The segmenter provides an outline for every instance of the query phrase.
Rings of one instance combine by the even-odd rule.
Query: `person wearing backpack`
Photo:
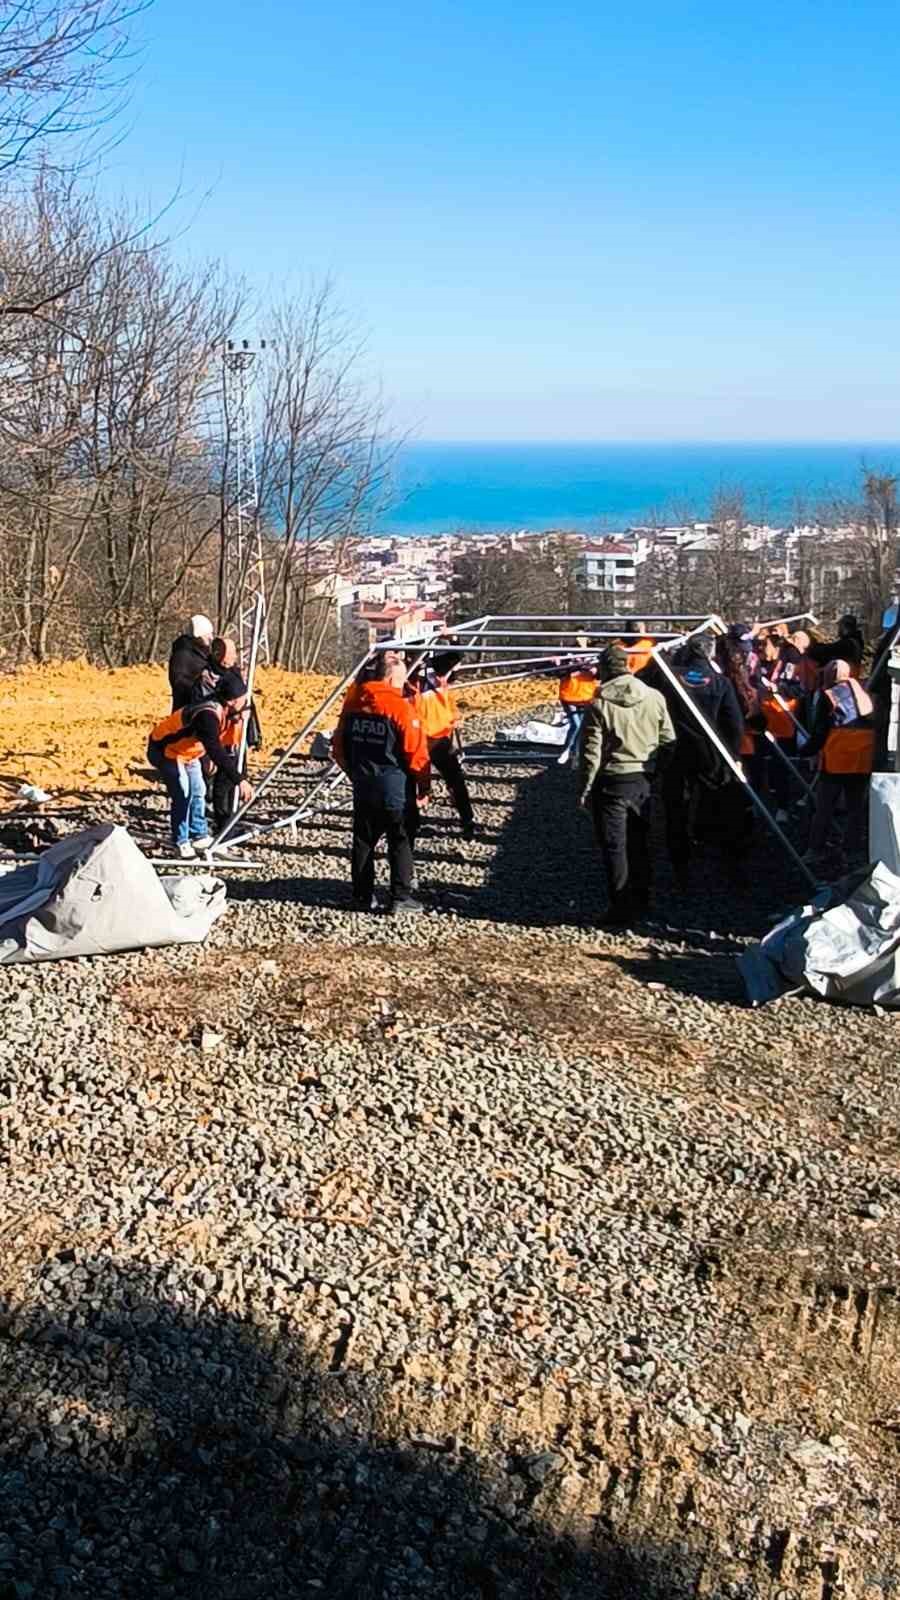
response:
[[[676,735],[676,750],[663,776],[663,795],[669,856],[680,886],[684,887],[692,849],[691,816],[713,791],[724,791],[734,774],[704,727],[685,702],[686,695],[732,756],[738,760],[744,733],[744,719],[734,686],[728,677],[716,669],[712,661],[715,643],[712,633],[692,636],[671,665],[684,694],[666,681],[666,698]]]

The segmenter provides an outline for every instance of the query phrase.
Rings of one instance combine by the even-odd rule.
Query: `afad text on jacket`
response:
[[[356,785],[379,790],[391,804],[404,804],[408,778],[413,778],[420,794],[427,794],[430,782],[430,767],[426,737],[415,705],[404,697],[403,691],[382,680],[362,685],[342,714],[333,742],[333,757]]]

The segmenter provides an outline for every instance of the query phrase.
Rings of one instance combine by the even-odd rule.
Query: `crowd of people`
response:
[[[588,634],[578,636],[572,657],[551,662],[566,726],[559,764],[575,766],[580,804],[590,810],[606,870],[609,923],[625,924],[648,911],[652,885],[651,821],[655,778],[663,809],[667,847],[677,883],[685,890],[697,848],[715,843],[732,863],[742,863],[754,842],[755,812],[747,784],[765,801],[779,826],[808,810],[807,859],[816,872],[862,863],[866,856],[866,800],[885,704],[861,679],[865,643],[855,618],[847,615],[831,641],[778,626],[732,624],[723,635],[703,630],[664,650],[668,671],[659,664],[651,631],[635,618],[623,622],[623,636],[593,655]],[[355,910],[375,909],[375,850],[386,841],[390,875],[389,912],[403,914],[423,908],[415,889],[414,847],[436,770],[446,785],[465,840],[475,838],[475,817],[461,758],[459,711],[450,680],[462,656],[448,643],[447,648],[380,649],[366,662],[346,691],[332,745],[333,757],[351,782],[353,796],[352,891]],[[247,718],[254,718],[232,640],[215,638],[210,620],[198,614],[173,646],[169,664],[172,710],[151,729],[147,756],[170,793],[172,845],[184,859],[203,854],[252,792],[246,778]]]
[[[854,616],[842,617],[835,640],[819,640],[781,624],[769,628],[733,623],[724,635],[700,631],[666,655],[668,673],[651,652],[634,661],[631,646],[609,645],[590,668],[580,656],[579,674],[596,673],[595,691],[583,708],[579,766],[581,803],[591,808],[607,875],[610,923],[625,923],[646,911],[650,892],[649,824],[652,780],[658,772],[669,856],[679,887],[688,888],[691,859],[699,845],[716,843],[730,862],[741,864],[753,844],[756,815],[747,784],[761,797],[780,826],[808,815],[805,858],[814,874],[832,875],[865,862],[868,782],[878,753],[879,707],[860,679],[865,644]],[[630,619],[623,632],[645,645],[646,628]],[[565,706],[571,662],[560,667],[560,696]]]

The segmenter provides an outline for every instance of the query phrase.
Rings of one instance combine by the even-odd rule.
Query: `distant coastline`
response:
[[[813,516],[832,501],[854,496],[863,464],[882,470],[900,470],[900,442],[797,444],[727,443],[693,444],[599,443],[595,444],[433,443],[422,441],[401,446],[396,465],[394,502],[373,531],[393,535],[556,528],[592,533],[610,533],[657,518],[702,520],[718,490],[743,489],[750,519],[778,523]]]

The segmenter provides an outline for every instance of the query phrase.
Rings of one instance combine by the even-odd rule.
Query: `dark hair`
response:
[[[725,638],[720,645],[720,657],[723,673],[733,685],[742,711],[746,718],[756,710],[756,699],[747,670],[745,653],[734,639]]]
[[[385,681],[396,663],[387,661],[388,652],[384,650],[380,650],[373,664],[372,676],[366,681],[376,681],[380,682]]]
[[[219,665],[223,662],[227,648],[228,642],[226,638],[218,636],[211,641],[209,649],[209,654],[211,659],[215,664]]]
[[[706,631],[694,635],[688,639],[684,647],[684,654],[687,659],[701,659],[705,661],[711,661],[715,648],[715,636],[710,632]]]

